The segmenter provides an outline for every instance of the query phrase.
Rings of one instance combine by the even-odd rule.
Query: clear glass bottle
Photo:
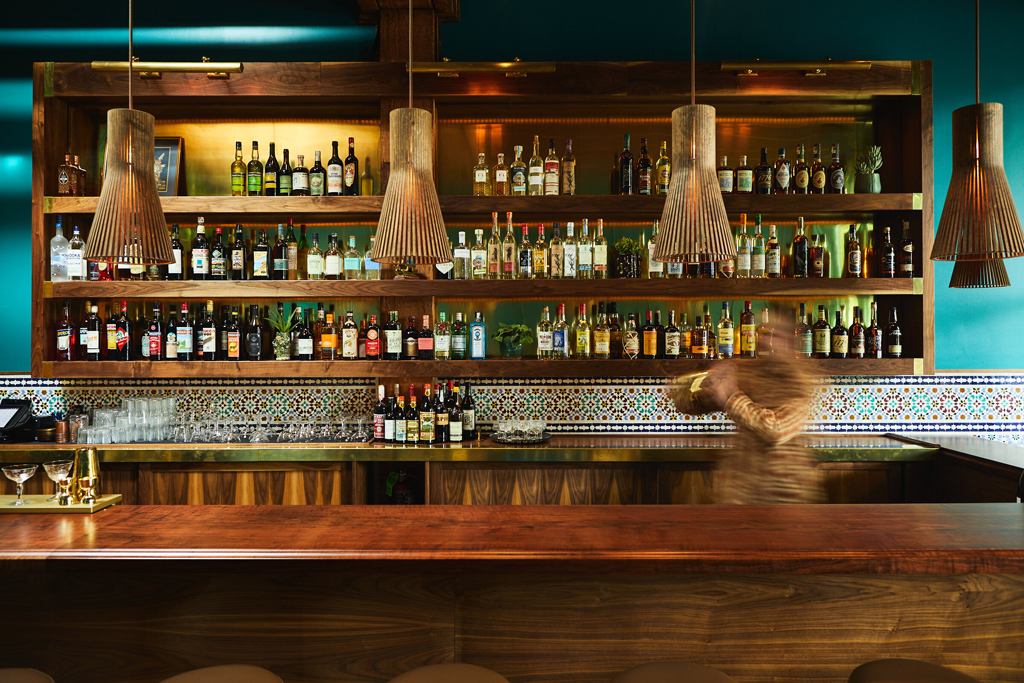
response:
[[[541,314],[541,318],[536,328],[537,336],[537,353],[538,359],[551,359],[553,354],[553,325],[550,319],[550,311],[548,306],[543,306]]]
[[[656,186],[658,195],[667,195],[671,179],[671,160],[667,151],[667,141],[662,141],[658,160],[655,165],[655,172],[657,180]]]
[[[527,225],[523,223],[522,230],[522,239],[517,248],[517,253],[518,277],[521,279],[534,279],[534,274],[533,270],[534,252],[533,247],[529,239],[529,230]]]
[[[362,271],[361,267],[362,263],[362,255],[356,246],[355,240],[355,236],[349,236],[349,248],[344,252],[343,257],[344,280],[357,280],[361,279]]]
[[[466,242],[466,235],[464,231],[458,232],[458,244],[453,248],[454,279],[472,279],[472,261],[471,252]]]
[[[538,224],[538,237],[533,249],[533,274],[536,279],[548,279],[548,265],[549,251],[547,243],[545,239],[545,229],[544,224]]]
[[[652,234],[647,243],[647,263],[648,277],[652,279],[659,279],[664,277],[664,263],[654,259],[654,255],[656,247],[660,220],[654,220],[653,225]]]
[[[563,258],[562,277],[566,279],[576,279],[578,276],[578,255],[576,242],[574,234],[574,222],[567,222],[566,229],[566,237],[561,246]]]
[[[492,183],[490,174],[490,170],[485,161],[485,153],[478,153],[478,163],[473,169],[474,178],[473,187],[473,196],[490,196],[492,193]]]
[[[497,212],[492,212],[492,231],[486,246],[487,258],[487,279],[499,279],[502,273],[501,244],[499,240],[498,216]]]
[[[636,359],[640,351],[640,338],[636,322],[635,314],[630,313],[622,334],[623,357],[627,359]]]
[[[597,359],[611,359],[611,340],[610,327],[608,323],[604,301],[598,303],[598,313],[596,323],[593,329],[593,357]]]
[[[567,359],[571,357],[570,348],[570,329],[565,318],[565,303],[560,303],[557,308],[557,315],[556,320],[553,326],[552,340],[552,357],[555,359]]]
[[[781,246],[777,237],[777,227],[774,225],[769,225],[769,238],[766,246],[765,257],[765,273],[767,278],[781,278],[782,264],[782,259]]]
[[[507,212],[507,227],[505,236],[502,242],[501,252],[502,274],[502,279],[515,279],[517,276],[517,267],[518,263],[516,241],[513,233],[512,220],[512,212]]]
[[[364,270],[364,279],[369,280],[380,280],[380,263],[374,260],[375,248],[375,234],[370,237],[370,244],[367,248],[363,258]]]
[[[560,162],[555,149],[555,139],[551,138],[549,144],[549,151],[547,156],[544,160],[544,195],[559,195],[560,189],[560,180],[559,176],[560,168]]]
[[[342,272],[342,256],[337,244],[338,237],[336,233],[332,233],[329,237],[328,248],[324,253],[324,279],[329,280],[338,280],[343,279]]]
[[[82,281],[86,280],[87,274],[87,263],[84,257],[86,242],[81,236],[79,227],[75,224],[72,229],[72,238],[68,242],[66,260],[67,280],[74,281]]]
[[[527,195],[528,183],[528,168],[522,160],[523,147],[519,145],[514,146],[515,157],[510,169],[510,174],[511,194],[514,196],[523,196]]]
[[[593,275],[594,279],[606,279],[609,277],[608,254],[608,244],[603,232],[603,219],[598,219],[597,234],[593,242]]]
[[[510,194],[509,171],[508,167],[504,164],[504,153],[497,153],[497,162],[493,169],[492,194],[495,196],[506,196]]]
[[[578,277],[581,279],[593,279],[594,275],[593,270],[593,243],[589,235],[588,219],[583,219],[582,232],[577,244],[577,265]]]
[[[487,339],[486,332],[486,325],[481,312],[476,310],[474,320],[470,325],[470,332],[469,336],[470,348],[470,360],[484,360],[486,356]]]
[[[771,325],[769,321],[769,308],[763,306],[761,320],[756,329],[756,352],[758,358],[769,358],[773,357],[775,352],[774,345],[774,341],[775,329]]]
[[[590,327],[587,318],[587,305],[584,303],[580,303],[577,318],[575,322],[573,330],[574,352],[575,358],[580,359],[589,359],[591,356],[591,340]]]
[[[438,313],[438,318],[433,330],[434,340],[434,358],[438,360],[448,360],[451,356],[451,329],[446,318],[446,313],[442,311]]]
[[[312,244],[306,255],[306,271],[308,280],[320,280],[324,279],[324,255],[319,246],[319,236],[317,232],[312,233]]]
[[[63,215],[57,215],[56,220],[55,235],[50,242],[50,280],[54,282],[68,281],[68,259],[69,241],[64,237],[63,228]]]
[[[564,253],[563,244],[560,234],[560,225],[556,221],[553,228],[553,234],[549,249],[549,277],[553,279],[562,279],[564,271]]]
[[[533,154],[529,161],[529,175],[528,179],[529,185],[528,192],[530,196],[540,196],[544,194],[544,161],[539,152],[539,136],[535,135],[533,143]]]
[[[751,257],[750,278],[761,278],[765,277],[765,258],[766,242],[761,230],[761,215],[756,213],[755,222],[755,230],[751,242],[750,253]]]
[[[575,159],[572,150],[572,139],[567,139],[564,153],[560,163],[561,189],[561,194],[567,196],[576,195]]]

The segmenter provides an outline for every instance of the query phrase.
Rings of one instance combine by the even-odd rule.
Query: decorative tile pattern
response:
[[[884,377],[835,377],[821,383],[813,397],[811,431],[818,433],[940,432],[981,435],[1024,446],[1024,376],[999,374]],[[252,421],[267,413],[274,422],[295,420],[336,421],[346,414],[366,415],[376,401],[374,379],[163,380],[53,380],[13,377],[0,379],[0,397],[32,399],[37,414],[61,412],[80,406],[88,408],[117,406],[126,398],[170,395],[178,399],[179,411],[213,415],[220,420]],[[486,426],[497,420],[516,417],[547,419],[551,431],[570,433],[703,433],[733,431],[734,425],[722,414],[691,416],[676,412],[661,378],[554,379],[497,379],[471,379],[479,422]]]

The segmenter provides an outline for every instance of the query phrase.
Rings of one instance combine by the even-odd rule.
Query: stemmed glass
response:
[[[19,506],[26,504],[22,499],[24,481],[25,482],[34,475],[38,467],[36,464],[18,464],[1,467],[7,478],[13,481],[17,484],[17,500],[9,504]]]
[[[59,482],[69,477],[74,464],[72,460],[58,460],[44,463],[44,469],[49,479],[55,483],[55,494],[46,500],[48,502],[56,501],[59,493]]]

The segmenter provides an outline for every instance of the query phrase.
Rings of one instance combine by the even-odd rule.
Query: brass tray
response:
[[[93,513],[120,502],[122,498],[122,494],[107,494],[98,497],[95,503],[89,504],[75,504],[64,506],[58,505],[57,501],[47,501],[48,495],[23,495],[22,500],[26,503],[20,506],[10,505],[17,499],[17,495],[0,495],[0,514],[5,513],[63,514],[76,513]]]

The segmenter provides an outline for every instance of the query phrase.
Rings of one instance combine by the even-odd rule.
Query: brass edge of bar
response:
[[[922,295],[924,288],[924,282],[923,278],[914,277],[913,280],[913,295]]]
[[[913,210],[921,210],[923,207],[923,202],[922,193],[916,192],[912,194],[912,204]]]
[[[52,281],[44,281],[42,285],[42,297],[45,299],[49,299],[53,298],[53,285]]]
[[[920,375],[924,374],[924,358],[914,358],[914,375]]]

